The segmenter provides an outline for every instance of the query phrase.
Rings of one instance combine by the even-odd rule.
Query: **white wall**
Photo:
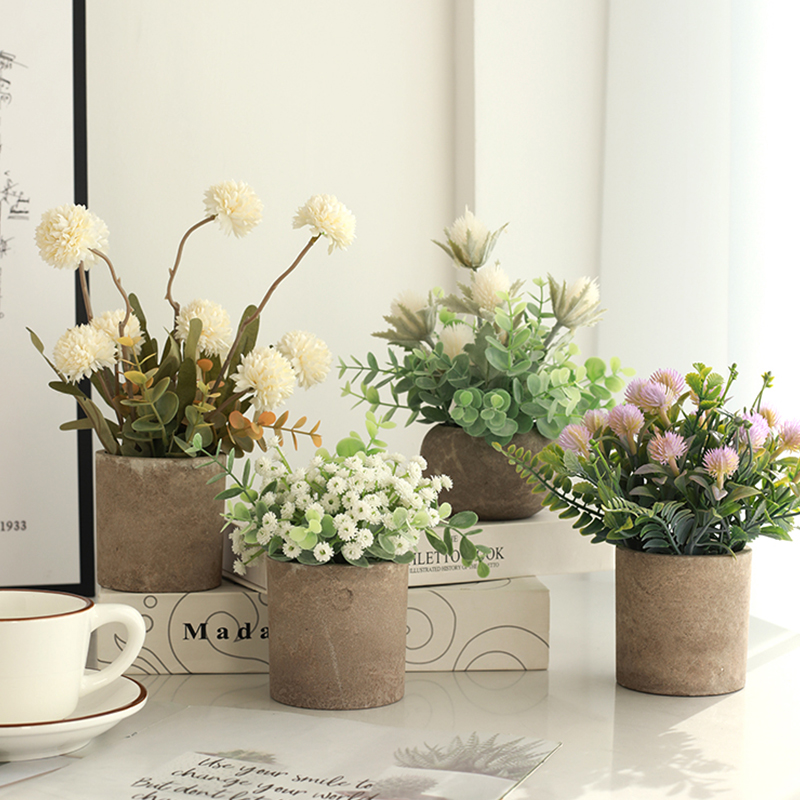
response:
[[[153,332],[171,325],[171,310],[163,299],[168,271],[182,232],[203,216],[203,193],[210,184],[230,178],[249,182],[265,202],[265,222],[244,240],[228,239],[209,225],[190,238],[175,286],[175,298],[185,303],[198,296],[222,303],[236,320],[247,303],[259,301],[274,277],[290,264],[309,236],[291,228],[293,213],[312,193],[334,193],[357,217],[356,241],[348,251],[332,253],[320,242],[274,296],[262,319],[262,345],[274,341],[288,329],[309,329],[324,339],[336,356],[360,355],[382,345],[369,334],[385,327],[382,318],[394,296],[402,290],[436,285],[450,279],[451,266],[432,241],[454,217],[454,6],[450,0],[409,0],[399,3],[249,0],[222,3],[192,0],[118,2],[88,1],[89,205],[110,227],[109,249],[126,288],[140,295]],[[324,385],[296,394],[288,407],[293,415],[323,420],[321,431],[329,446],[354,427],[362,429],[363,411],[350,411],[351,401],[339,398],[340,384],[333,372]],[[107,276],[96,271],[92,287],[96,312],[119,305]],[[424,431],[416,427],[394,433],[392,444],[414,452]]]
[[[731,360],[791,374],[790,349],[766,365],[776,337],[793,343],[792,310],[787,300],[758,339],[742,326],[754,297],[770,313],[762,284],[752,278],[764,265],[744,226],[753,218],[747,205],[730,205],[753,181],[752,164],[739,161],[741,140],[761,134],[730,123],[750,116],[737,91],[752,78],[739,40],[757,3],[722,0],[409,0],[399,3],[352,0],[287,3],[276,0],[147,0],[111,2],[88,0],[90,206],[110,225],[112,253],[126,286],[141,296],[153,329],[170,325],[170,309],[162,299],[169,266],[182,231],[203,216],[202,195],[207,185],[228,178],[247,180],[266,202],[265,223],[245,240],[228,240],[209,226],[190,240],[175,292],[182,302],[199,296],[220,301],[236,317],[246,303],[255,301],[307,240],[291,227],[293,211],[314,192],[335,193],[358,217],[357,240],[348,252],[329,255],[319,245],[275,297],[263,320],[262,344],[293,328],[308,328],[324,338],[338,357],[383,350],[372,337],[397,292],[453,282],[452,267],[432,243],[467,203],[492,227],[510,223],[495,253],[513,277],[598,275],[607,318],[580,342],[585,355],[617,356],[644,376],[662,365],[686,370],[697,359],[724,369]],[[293,398],[291,412],[322,419],[328,445],[361,422],[361,413],[339,396],[339,382],[333,373],[325,385]],[[757,578],[753,605],[768,616],[781,604],[764,589],[775,572],[772,565]],[[418,425],[392,433],[391,446],[414,453],[426,429]],[[97,273],[93,285],[96,310],[118,305],[104,275]],[[776,274],[768,286],[773,295],[793,296]]]

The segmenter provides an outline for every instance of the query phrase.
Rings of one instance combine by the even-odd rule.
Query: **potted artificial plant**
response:
[[[343,391],[372,406],[409,410],[408,424],[416,420],[431,426],[420,447],[431,471],[450,475],[455,487],[444,495],[456,510],[473,509],[483,521],[527,518],[541,508],[541,498],[520,487],[513,471],[492,449],[492,442],[510,443],[535,451],[554,439],[567,424],[578,421],[587,410],[613,405],[613,394],[624,387],[619,359],[612,359],[609,370],[599,358],[589,358],[583,366],[573,362],[578,350],[572,339],[578,327],[594,325],[601,317],[597,284],[585,277],[569,287],[550,278],[533,280],[533,292],[523,296],[523,281],[512,282],[498,264],[487,263],[504,226],[492,233],[468,210],[445,232],[447,243],[437,243],[451,258],[457,270],[466,272],[466,282],[458,282],[458,293],[448,294],[437,288],[422,296],[410,293],[396,300],[385,319],[391,328],[373,335],[389,341],[388,363],[381,365],[373,353],[368,353],[365,363],[355,358],[350,364],[340,360],[340,377],[355,372],[355,381],[347,380]],[[391,398],[381,397],[381,387],[389,388]]]
[[[452,515],[450,505],[438,502],[440,493],[451,485],[447,476],[423,477],[423,460],[389,453],[377,437],[381,428],[391,428],[394,423],[367,413],[367,442],[355,432],[338,443],[334,454],[320,448],[306,467],[292,468],[277,438],[270,440],[266,455],[245,464],[241,479],[234,474],[232,457],[224,464],[231,483],[218,497],[229,502],[224,518],[231,524],[236,573],[243,574],[254,559],[266,558],[269,629],[270,691],[273,698],[288,705],[324,709],[366,708],[394,703],[403,696],[406,655],[408,568],[424,535],[439,552],[454,553],[452,529],[458,529],[460,554],[465,565],[478,561],[478,574],[484,578],[490,570],[482,560],[488,549],[471,541],[476,515],[470,511]]]
[[[293,227],[310,226],[313,235],[290,267],[274,281],[257,306],[248,306],[235,330],[221,305],[202,299],[181,306],[173,296],[173,285],[187,239],[197,229],[215,220],[225,233],[243,237],[261,221],[262,203],[248,184],[227,181],[210,187],[205,195],[205,216],[184,234],[166,284],[166,298],[174,314],[161,347],[148,330],[146,318],[135,295],[127,293],[106,252],[108,229],[101,219],[81,205],[65,205],[45,212],[35,234],[42,260],[57,268],[78,272],[88,321],[64,332],[47,361],[57,377],[49,386],[73,397],[86,415],[61,426],[65,430],[93,428],[103,448],[96,456],[97,575],[100,586],[125,591],[191,591],[212,588],[220,584],[223,539],[218,522],[224,506],[191,461],[196,441],[215,452],[239,455],[253,450],[254,443],[264,448],[263,428],[303,433],[317,440],[317,426],[304,431],[305,417],[290,427],[286,412],[278,416],[273,412],[289,398],[296,384],[306,388],[324,379],[332,358],[324,342],[303,331],[287,332],[274,347],[256,347],[260,315],[280,282],[290,274],[321,235],[334,247],[346,248],[354,238],[354,216],[332,196],[313,196],[296,214]],[[104,263],[123,300],[122,309],[94,314],[85,277],[88,269]],[[88,382],[107,407],[105,414],[90,396]],[[43,342],[31,331],[34,346],[44,355]]]
[[[531,485],[546,492],[545,505],[576,521],[574,526],[594,541],[616,545],[617,681],[630,689],[669,695],[711,695],[732,692],[745,686],[751,559],[750,543],[760,535],[787,540],[800,504],[800,458],[800,422],[782,421],[762,397],[772,378],[765,373],[761,390],[749,409],[726,409],[737,368],[731,367],[727,380],[699,362],[686,377],[673,370],[659,370],[648,380],[636,379],[626,388],[626,402],[607,412],[589,411],[581,423],[568,425],[555,442],[536,455],[497,445]]]

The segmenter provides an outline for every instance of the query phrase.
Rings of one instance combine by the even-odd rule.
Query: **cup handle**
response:
[[[95,604],[91,611],[93,617],[90,624],[90,632],[104,625],[115,622],[123,624],[126,629],[126,643],[120,655],[108,665],[96,672],[84,674],[79,691],[81,697],[107,685],[121,676],[133,663],[144,644],[146,629],[143,618],[137,610],[127,605],[110,603],[112,604]]]

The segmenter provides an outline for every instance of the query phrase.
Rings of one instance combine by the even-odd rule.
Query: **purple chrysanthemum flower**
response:
[[[675,400],[675,396],[672,390],[664,384],[654,381],[648,381],[639,389],[639,401],[637,404],[643,411],[655,414],[660,414],[664,412],[672,406]]]
[[[586,412],[583,418],[583,424],[593,435],[608,425],[608,412],[602,409],[594,409]]]
[[[635,435],[640,431],[644,424],[644,417],[641,411],[633,404],[628,403],[616,406],[610,410],[608,418],[608,425],[616,435],[622,438]]]
[[[592,433],[587,427],[581,424],[570,424],[564,428],[558,438],[558,443],[563,449],[572,451],[580,455],[588,458],[590,456],[589,443],[592,438]]]
[[[743,425],[739,430],[738,437],[740,442],[744,445],[749,441],[750,445],[754,451],[761,450],[770,434],[770,427],[765,417],[757,413],[746,413],[742,415],[743,422],[750,424]]]
[[[688,449],[688,445],[685,439],[680,435],[671,431],[661,434],[657,434],[652,438],[648,444],[648,454],[652,460],[665,465],[674,465],[677,459],[683,456]]]
[[[800,421],[794,420],[790,420],[784,422],[781,426],[779,436],[780,445],[782,450],[796,451],[800,450]]]
[[[780,416],[777,410],[770,405],[766,404],[762,404],[758,409],[758,413],[765,418],[771,430],[775,430],[778,426],[780,422]]]
[[[659,369],[650,377],[650,381],[653,381],[662,384],[672,391],[675,397],[680,396],[685,388],[685,381],[683,375],[674,369]]]
[[[710,449],[703,457],[703,465],[707,472],[714,477],[720,486],[725,478],[729,477],[737,470],[739,463],[739,457],[735,450],[728,446]]]
[[[640,406],[641,392],[642,388],[646,385],[647,381],[641,378],[635,378],[629,382],[625,390],[624,395],[626,401],[638,407]]]

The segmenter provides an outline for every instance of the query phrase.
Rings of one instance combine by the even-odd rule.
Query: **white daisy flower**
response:
[[[327,563],[333,556],[333,550],[330,544],[326,542],[319,542],[313,549],[313,554],[317,561],[321,563]]]
[[[347,542],[342,546],[341,553],[348,561],[356,561],[362,557],[363,553],[363,548],[356,542]]]
[[[66,331],[56,343],[53,353],[53,363],[69,383],[75,383],[105,368],[113,368],[117,359],[117,345],[103,330],[90,324],[76,326]]]
[[[328,254],[332,253],[334,246],[344,250],[352,243],[355,237],[355,218],[349,210],[332,195],[314,195],[304,205],[298,209],[293,221],[293,228],[309,226],[314,236],[321,235],[326,236],[329,240]]]
[[[190,324],[193,319],[199,319],[202,324],[202,331],[198,343],[199,351],[208,356],[224,356],[230,349],[233,339],[230,318],[227,311],[218,304],[207,300],[196,299],[181,308],[177,320],[176,334],[179,341],[185,342],[189,336]]]
[[[101,219],[81,205],[63,205],[44,212],[35,233],[35,240],[42,259],[50,265],[60,269],[77,269],[82,261],[85,269],[90,269],[99,259],[91,250],[105,251],[107,247],[108,228]]]
[[[101,330],[116,342],[120,337],[120,333],[119,328],[124,318],[126,313],[125,309],[119,309],[114,311],[107,311],[94,317],[90,323],[92,326]],[[135,314],[131,313],[125,326],[123,335],[129,337],[134,343],[134,350],[137,354],[141,351],[142,343],[142,335],[140,323]]]
[[[254,391],[253,404],[257,413],[274,410],[285,402],[293,393],[295,382],[295,374],[290,364],[285,357],[272,348],[255,348],[244,357],[233,377],[236,392]]]
[[[247,183],[228,180],[212,186],[205,192],[205,209],[207,215],[215,217],[224,233],[228,235],[232,233],[237,237],[241,238],[258,225],[262,218],[263,203]]]
[[[276,348],[290,363],[297,378],[298,386],[307,389],[324,381],[331,368],[332,356],[331,352],[323,341],[307,331],[295,330],[286,333],[276,344]]]

